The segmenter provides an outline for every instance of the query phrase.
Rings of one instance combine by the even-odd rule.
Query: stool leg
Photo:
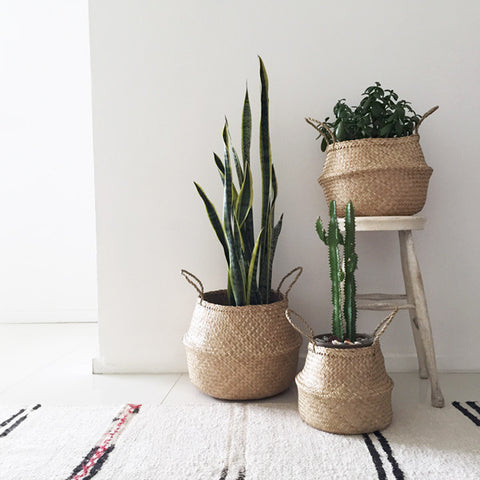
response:
[[[419,377],[423,379],[428,379],[428,372],[426,364],[426,353],[420,334],[416,311],[409,309],[410,321],[416,349],[419,368]],[[406,294],[408,303],[415,305],[415,300],[410,272],[405,236],[406,231],[399,231],[400,252],[402,269]]]
[[[402,259],[402,266],[405,264],[407,281],[405,282],[408,296],[408,289],[410,289],[416,309],[416,322],[412,321],[412,325],[415,339],[415,331],[418,331],[418,341],[423,345],[425,363],[431,385],[431,402],[434,407],[444,407],[444,399],[439,384],[432,333],[422,278],[420,269],[414,248],[413,236],[411,231],[399,231],[400,247]],[[419,362],[422,362],[421,358],[422,354],[419,357]],[[420,369],[423,367],[420,363]]]

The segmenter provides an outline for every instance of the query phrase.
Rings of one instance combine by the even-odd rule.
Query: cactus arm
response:
[[[357,312],[355,296],[356,296],[356,285],[354,273],[357,267],[357,256],[355,252],[355,217],[352,202],[350,202],[346,205],[345,212],[345,235],[344,250],[345,272],[344,295],[345,293],[344,310],[344,315],[346,326],[346,335],[349,340],[354,342],[356,339],[356,324]]]
[[[328,243],[325,229],[323,227],[322,222],[320,217],[319,216],[316,222],[316,231],[319,237],[323,242],[324,244],[328,246]]]

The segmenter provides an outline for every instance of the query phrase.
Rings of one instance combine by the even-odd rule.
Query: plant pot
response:
[[[226,289],[204,293],[200,282],[199,297],[196,304],[190,326],[183,340],[186,350],[188,369],[190,380],[201,391],[215,398],[234,400],[260,399],[278,394],[288,388],[294,380],[297,371],[298,353],[302,342],[301,337],[291,326],[285,318],[285,310],[288,306],[288,293],[302,271],[300,267],[289,273],[299,272],[285,294],[280,293],[281,282],[277,291],[272,293],[273,302],[265,305],[233,306],[228,305]]]
[[[361,434],[383,429],[391,423],[392,417],[391,395],[394,383],[386,373],[384,360],[380,346],[379,338],[392,319],[396,311],[381,323],[372,336],[371,345],[342,348],[335,346],[318,346],[311,335],[305,335],[310,339],[305,365],[296,378],[299,414],[306,423],[317,429],[332,433],[343,434]]]
[[[323,189],[327,202],[336,201],[340,217],[349,201],[353,202],[357,216],[395,216],[412,215],[422,210],[426,201],[429,180],[433,169],[426,164],[420,145],[418,134],[405,137],[393,138],[372,138],[338,142],[329,145],[326,150],[326,159],[322,174],[318,180]]]
[[[345,205],[351,200],[355,207],[356,216],[403,216],[412,215],[422,210],[426,201],[428,186],[433,169],[426,164],[419,141],[418,128],[423,120],[439,107],[434,107],[421,118],[413,135],[393,138],[370,138],[337,142],[333,133],[329,130],[329,135],[332,141],[326,148],[326,158],[322,173],[318,180],[323,189],[328,204],[332,200],[336,200],[339,216],[343,216]]]

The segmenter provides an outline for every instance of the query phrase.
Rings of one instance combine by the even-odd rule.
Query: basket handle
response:
[[[415,134],[418,135],[418,129],[421,123],[429,116],[436,111],[439,107],[440,106],[434,106],[423,115],[418,122],[415,128]]]
[[[382,320],[373,332],[374,342],[379,342],[380,338],[394,318],[400,308],[396,307],[391,314],[387,316],[384,320]]]
[[[189,272],[183,269],[182,268],[181,273],[184,277],[185,277],[186,281],[192,285],[199,294],[200,299],[201,303],[204,299],[204,287],[202,283],[196,276]]]
[[[298,266],[291,271],[283,277],[279,284],[277,289],[277,293],[280,293],[280,289],[282,286],[285,280],[294,273],[298,272],[294,279],[293,280],[290,284],[285,293],[285,297],[288,301],[288,295],[291,289],[298,279],[302,273],[304,269],[300,266]]]
[[[306,117],[305,119],[307,123],[314,127],[321,135],[322,135],[326,137],[325,133],[326,132],[322,131],[322,128],[327,132],[332,144],[335,144],[337,140],[334,133],[326,123],[322,122],[321,122],[310,117]],[[328,143],[328,138],[327,141]]]
[[[286,317],[291,326],[303,336],[307,338],[311,343],[315,345],[314,332],[308,323],[297,313],[288,307],[285,312]],[[294,314],[303,324],[306,328],[308,332],[307,333],[295,324],[291,317],[291,314]]]

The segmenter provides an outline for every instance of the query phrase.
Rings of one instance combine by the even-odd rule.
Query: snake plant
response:
[[[319,238],[329,247],[329,255],[330,277],[332,284],[332,301],[333,305],[332,326],[332,334],[342,341],[347,339],[354,343],[356,339],[356,324],[357,312],[355,296],[356,292],[355,271],[357,267],[357,255],[355,251],[355,217],[352,201],[347,204],[345,210],[345,237],[340,233],[336,210],[336,202],[332,200],[329,206],[330,219],[327,233],[322,224],[321,218],[317,218],[316,229]],[[341,258],[340,245],[343,246],[343,263]],[[344,300],[342,310],[342,295]]]
[[[195,186],[204,203],[210,222],[223,249],[228,267],[227,290],[230,305],[238,306],[254,304],[265,304],[270,302],[273,260],[277,242],[282,226],[283,214],[276,224],[274,211],[278,190],[277,182],[271,156],[269,121],[268,76],[262,60],[259,56],[260,66],[261,95],[260,140],[260,165],[262,181],[262,195],[261,228],[256,238],[254,232],[253,209],[253,185],[250,158],[252,120],[248,89],[245,94],[242,116],[241,143],[241,160],[232,144],[227,119],[223,130],[224,160],[214,153],[214,158],[223,186],[223,214],[220,218],[214,206],[200,186],[195,182]],[[239,185],[235,184],[233,169]]]

